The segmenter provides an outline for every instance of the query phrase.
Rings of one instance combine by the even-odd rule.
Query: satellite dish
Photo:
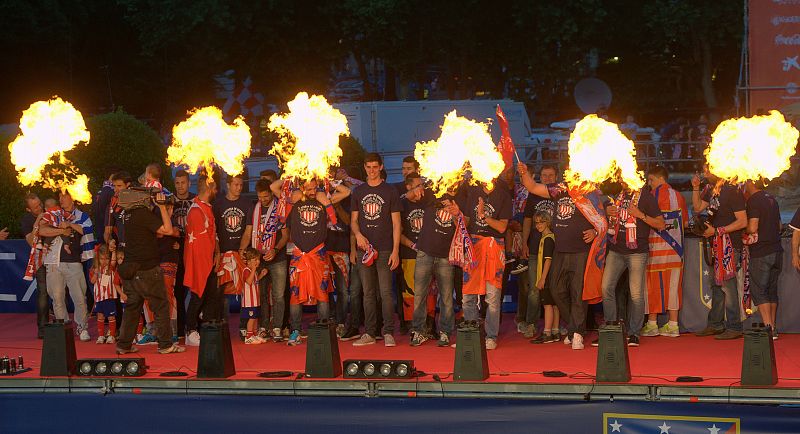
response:
[[[579,108],[586,114],[597,113],[602,110],[608,109],[612,100],[612,94],[608,85],[603,81],[596,78],[585,78],[577,83],[574,90],[574,95],[575,101]]]

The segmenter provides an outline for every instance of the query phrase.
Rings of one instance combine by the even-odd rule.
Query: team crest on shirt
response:
[[[576,208],[574,203],[571,198],[567,197],[563,197],[558,200],[558,203],[556,209],[556,214],[560,220],[567,220],[571,219],[575,212]]]
[[[407,218],[412,231],[416,234],[420,233],[423,224],[424,210],[422,209],[413,209],[409,214]]]
[[[447,228],[452,226],[453,222],[453,216],[445,209],[437,209],[435,216],[435,220],[439,226]]]
[[[302,205],[299,209],[300,223],[304,226],[309,227],[313,227],[318,223],[320,216],[320,210],[318,206],[312,205]]]
[[[379,218],[381,214],[382,208],[385,203],[384,199],[380,196],[376,194],[372,193],[366,195],[361,201],[362,209],[364,216],[367,220],[375,220]]]
[[[485,216],[491,217],[495,215],[495,210],[493,206],[488,202],[484,201],[484,211]],[[489,226],[484,219],[477,218],[478,214],[478,205],[476,205],[474,209],[474,215],[477,217],[475,222],[478,226],[484,228]]]
[[[181,230],[185,229],[187,221],[188,211],[188,207],[181,206],[174,208],[173,217],[174,224]]]
[[[225,228],[227,232],[234,233],[242,230],[242,226],[244,218],[244,212],[240,209],[235,207],[231,207],[226,209],[222,214],[222,221],[224,222]]]
[[[555,213],[555,203],[550,200],[540,200],[535,206],[535,212],[544,212],[548,213],[552,218]]]

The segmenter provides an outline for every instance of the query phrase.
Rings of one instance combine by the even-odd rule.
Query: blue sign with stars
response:
[[[609,413],[603,413],[604,434],[617,433],[647,433],[670,434],[740,434],[740,418],[708,417],[665,415],[639,414]]]

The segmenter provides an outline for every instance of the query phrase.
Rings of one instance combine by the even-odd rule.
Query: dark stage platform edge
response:
[[[760,404],[800,404],[800,336],[783,334],[775,344],[779,381],[775,387],[741,387],[740,382],[743,340],[719,341],[687,335],[676,338],[643,338],[641,347],[629,349],[633,379],[628,384],[595,383],[597,349],[587,345],[596,334],[590,334],[585,350],[574,351],[564,344],[532,345],[514,330],[513,315],[505,315],[498,350],[488,352],[491,377],[486,382],[453,382],[452,375],[455,349],[439,348],[431,341],[420,347],[409,347],[407,336],[398,336],[396,348],[386,348],[381,344],[358,348],[346,343],[339,344],[342,359],[411,359],[425,375],[409,380],[359,380],[298,378],[305,368],[305,345],[290,348],[284,344],[245,345],[237,340],[232,344],[237,374],[227,379],[204,380],[196,378],[197,348],[189,348],[186,353],[174,355],[158,355],[155,346],[141,346],[138,356],[146,359],[148,374],[137,378],[40,377],[41,341],[35,338],[35,316],[30,314],[1,314],[0,319],[0,355],[22,356],[32,371],[13,377],[0,377],[0,394],[50,394],[54,393],[224,395],[245,395],[353,397],[428,398],[540,399],[576,401],[616,400],[660,402],[698,402]],[[93,340],[87,343],[76,341],[77,358],[114,358],[113,345],[96,345]],[[294,375],[286,379],[263,379],[257,376],[259,372],[289,370]],[[190,376],[178,379],[159,377],[160,373],[174,370],[186,371]],[[676,377],[686,375],[704,377],[701,383],[676,383]],[[560,370],[570,375],[564,378],[551,378],[541,375],[545,370]],[[440,376],[442,381],[434,380],[433,374]]]

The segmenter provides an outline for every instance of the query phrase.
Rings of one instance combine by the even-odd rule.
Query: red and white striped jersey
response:
[[[246,308],[260,307],[260,295],[258,281],[257,279],[253,279],[252,283],[247,283],[250,275],[255,272],[248,267],[245,267],[243,271],[243,283],[241,307]]]
[[[118,298],[117,286],[121,286],[121,282],[114,268],[108,268],[104,269],[100,269],[93,287],[94,293],[94,297],[95,303],[109,299],[114,299]],[[90,272],[90,278],[94,278],[95,271],[93,268]]]

